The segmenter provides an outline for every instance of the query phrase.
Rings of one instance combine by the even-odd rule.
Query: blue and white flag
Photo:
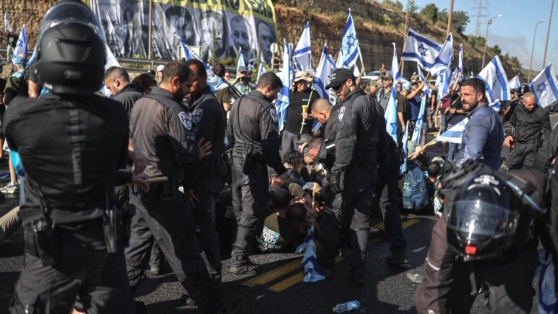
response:
[[[6,31],[11,33],[12,31],[12,30],[7,18],[7,13],[5,12],[4,18]]]
[[[239,72],[240,67],[245,67],[246,69],[246,64],[244,60],[244,58],[242,52],[242,48],[240,47],[239,49],[237,65],[237,72]]]
[[[285,41],[284,45],[283,66],[281,75],[282,85],[276,101],[276,108],[278,115],[278,119],[279,131],[282,131],[284,127],[284,122],[286,122],[287,118],[289,102],[289,88],[294,80],[294,71],[292,65],[290,51]]]
[[[313,60],[311,51],[310,30],[309,21],[307,23],[297,45],[295,51],[294,49],[293,57],[295,64],[296,68],[300,71],[309,71],[314,68]]]
[[[425,82],[426,79],[418,63],[417,64],[417,74],[420,80],[420,81]]]
[[[448,142],[452,143],[461,144],[464,130],[469,119],[467,117],[456,125],[452,127],[452,128],[441,134],[437,137],[436,142]]]
[[[458,77],[458,68],[456,68],[452,73],[450,83],[450,87],[454,85],[453,84],[457,81]]]
[[[26,65],[26,68],[28,68],[31,64],[35,62],[37,57],[37,47],[35,46],[32,56],[30,57]]]
[[[463,80],[464,77],[463,72],[464,74],[463,67],[463,51],[462,44],[460,44],[459,61],[457,69],[460,74],[461,72],[461,79]]]
[[[254,67],[254,63],[252,58],[251,58],[248,64],[248,65],[247,69],[249,73],[251,72]]]
[[[319,271],[319,267],[317,262],[316,247],[314,237],[314,227],[312,226],[309,231],[303,243],[296,248],[295,253],[300,254],[304,253],[304,256],[302,260],[302,266],[304,274],[303,282],[315,282],[320,281],[325,279],[325,276]]]
[[[264,67],[263,64],[264,63],[260,63],[258,71],[257,78],[256,82],[258,82],[260,77],[261,77],[261,75],[267,72]]]
[[[343,53],[342,49],[340,49],[335,65],[335,69],[343,68]]]
[[[450,66],[454,60],[453,37],[451,32],[447,37],[446,41],[437,55],[433,65],[430,70],[433,74],[437,73],[441,71],[444,71],[446,67]]]
[[[418,63],[423,69],[430,71],[431,67],[434,65],[436,57],[441,49],[442,49],[442,45],[414,31],[413,29],[409,28],[408,34],[403,53],[401,59],[404,60],[414,61]]]
[[[558,82],[555,75],[553,68],[552,63],[549,63],[542,72],[533,79],[530,84],[530,88],[531,92],[535,95],[536,101],[543,108],[553,103],[558,100]]]
[[[494,100],[498,99],[503,101],[510,100],[510,89],[508,84],[508,80],[504,69],[500,61],[498,56],[495,56],[476,77],[480,79],[485,83],[487,98],[489,102],[493,102]]]
[[[358,56],[358,40],[356,35],[356,31],[350,8],[344,31],[342,40],[343,62],[343,67],[350,69],[350,68],[356,64]]]
[[[439,72],[436,81],[435,87],[437,87],[438,95],[438,99],[441,99],[448,95],[450,90],[451,73],[450,68],[448,65],[445,70],[446,71]]]
[[[419,112],[413,133],[411,141],[415,143],[416,143],[417,147],[422,144],[423,138],[423,132],[422,132],[424,116],[426,105],[426,101],[427,97],[426,93],[424,94],[422,98],[420,107]]]
[[[321,98],[329,98],[329,94],[325,87],[329,82],[329,77],[333,72],[335,66],[329,58],[327,54],[327,42],[323,48],[322,54],[317,68],[316,73],[314,84],[315,90],[317,91]]]
[[[476,77],[475,76],[472,70],[470,73],[469,79]]]
[[[397,83],[398,83],[403,79],[408,82],[405,78],[400,75],[399,68],[399,64],[397,58],[396,47],[395,43],[392,43],[394,47],[394,56],[392,59],[392,63],[390,71],[390,75],[392,76],[393,80],[394,87],[397,87]]]
[[[397,120],[396,97],[397,80],[395,79],[396,75],[399,79],[399,70],[397,60],[397,55],[395,45],[393,42],[394,49],[394,53],[392,61],[392,67],[391,72],[394,79],[392,86],[390,98],[387,106],[385,115],[386,123],[386,131],[394,140],[397,144]]]
[[[14,50],[12,58],[12,63],[16,62],[15,61],[15,58],[19,56],[23,56],[26,60],[27,59],[28,53],[27,44],[27,40],[25,28],[24,24],[21,29],[17,44]]]
[[[518,89],[520,87],[519,72],[513,79],[508,82],[509,88],[512,89]]]
[[[404,163],[400,166],[400,170],[399,174],[402,175],[407,171],[408,150],[408,141],[409,125],[409,121],[407,121],[405,131],[403,135],[402,142],[402,148],[405,154],[405,156]]]
[[[107,58],[105,66],[105,73],[108,68],[115,66],[120,67],[122,67],[121,66],[108,46],[108,45],[105,44],[106,48],[106,52]],[[107,97],[111,98],[111,92],[105,85],[103,79],[102,88],[101,86],[102,94]]]
[[[206,70],[206,71],[211,69],[211,67],[196,54],[186,43],[186,41],[179,37],[175,34],[175,36],[179,39],[183,49],[184,55],[186,61],[193,59],[198,60],[202,62]]]

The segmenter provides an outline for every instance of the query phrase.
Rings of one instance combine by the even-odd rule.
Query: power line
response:
[[[475,8],[479,9],[477,11],[477,20],[476,25],[475,36],[480,36],[480,29],[482,22],[482,18],[487,16],[482,14],[483,13],[483,9],[486,9],[486,7],[483,7],[482,4],[482,0],[479,0],[479,2],[478,7]]]

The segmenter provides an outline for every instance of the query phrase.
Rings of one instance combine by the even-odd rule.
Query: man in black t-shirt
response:
[[[319,98],[319,94],[309,87],[313,80],[313,76],[308,72],[300,71],[296,73],[294,84],[296,91],[290,93],[287,120],[282,135],[282,143],[281,147],[282,153],[282,157],[284,157],[285,153],[291,149],[298,150],[298,145],[295,143],[300,139],[312,137],[312,124],[313,120],[309,114],[313,102]],[[303,111],[303,106],[307,106],[307,110],[305,114]],[[304,127],[302,124],[304,120]]]

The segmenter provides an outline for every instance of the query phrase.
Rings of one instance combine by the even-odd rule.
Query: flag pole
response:
[[[554,0],[552,0],[551,10],[550,13],[549,24],[547,33],[547,37],[546,42],[544,55],[543,59],[543,63],[542,68],[544,69],[546,65],[546,57],[548,44],[550,31],[552,17]]]
[[[447,35],[448,37],[451,30],[452,10],[453,11],[454,0],[451,0],[449,12],[448,17],[448,23],[446,37],[447,39]]]
[[[149,3],[149,29],[148,34],[149,32],[148,47],[148,60],[149,60],[153,59],[151,57],[152,51],[151,53],[152,47],[152,0],[150,0]]]
[[[407,0],[406,16],[405,21],[405,27],[403,39],[404,40],[403,47],[403,51],[405,51],[406,39],[406,38],[408,31],[407,29],[408,25],[409,4],[409,0]],[[403,77],[404,74],[404,61],[405,60],[401,59],[400,72]]]

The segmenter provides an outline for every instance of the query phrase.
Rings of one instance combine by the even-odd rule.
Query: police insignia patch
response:
[[[196,124],[198,124],[201,120],[203,112],[203,109],[199,108],[198,108],[194,110],[192,114],[192,122]]]
[[[338,115],[339,121],[342,121],[345,111],[346,108],[343,105],[340,109],[339,116]]]
[[[181,121],[186,128],[186,129],[191,130],[192,126],[192,122],[188,116],[189,115],[185,112],[180,112],[178,116]]]
[[[276,111],[273,107],[273,109],[270,109],[271,116],[274,123],[277,123],[278,121],[278,116]]]

